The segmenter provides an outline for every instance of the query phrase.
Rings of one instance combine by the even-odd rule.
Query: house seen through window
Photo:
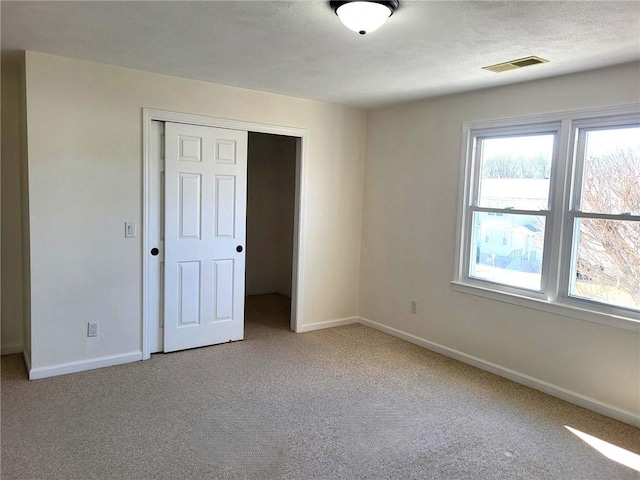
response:
[[[547,210],[549,205],[550,175],[553,153],[555,133],[540,135],[478,138],[477,148],[479,170],[477,204],[479,209],[475,211],[473,220],[475,257],[471,262],[471,276],[502,284],[517,286],[538,291],[541,286],[542,258],[546,218],[537,212]],[[479,241],[483,236],[487,241],[483,243]]]

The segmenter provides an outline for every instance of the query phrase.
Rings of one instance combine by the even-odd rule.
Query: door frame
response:
[[[150,241],[149,220],[151,202],[150,189],[150,165],[152,161],[152,132],[151,123],[155,121],[180,123],[286,136],[296,137],[296,163],[294,229],[290,330],[300,332],[303,299],[304,245],[303,235],[304,231],[304,202],[307,191],[306,175],[308,158],[309,132],[305,129],[219,118],[147,108],[143,108],[143,167],[142,178],[143,182],[142,253],[142,360],[150,359],[150,348],[148,336],[149,314],[149,290],[153,284],[149,279],[149,251],[153,246]]]

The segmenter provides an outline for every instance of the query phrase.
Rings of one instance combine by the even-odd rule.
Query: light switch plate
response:
[[[136,226],[135,222],[125,222],[125,238],[135,238],[136,236]]]

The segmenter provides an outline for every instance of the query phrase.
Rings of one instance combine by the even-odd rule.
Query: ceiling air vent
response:
[[[502,63],[484,67],[481,68],[483,69],[497,73],[529,66],[543,63],[547,63],[549,61],[542,58],[534,56],[527,57]]]

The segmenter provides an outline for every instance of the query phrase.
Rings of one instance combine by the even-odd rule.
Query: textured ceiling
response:
[[[640,1],[588,1],[412,1],[402,0],[400,8],[381,29],[363,37],[344,28],[325,1],[280,1],[68,2],[2,2],[2,49],[35,51],[287,95],[367,107],[547,77],[632,61],[640,60]],[[549,63],[497,74],[480,69],[484,66],[532,55],[549,59]]]

